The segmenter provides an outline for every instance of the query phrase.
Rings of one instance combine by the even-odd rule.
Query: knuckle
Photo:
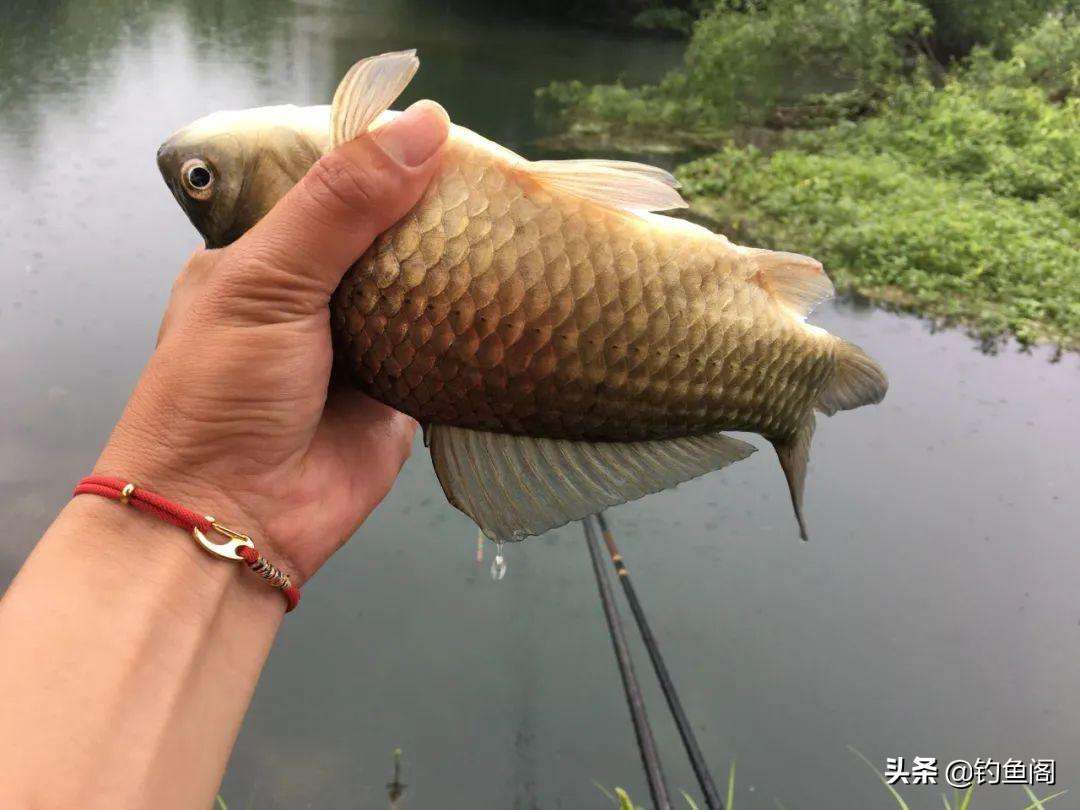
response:
[[[314,282],[307,276],[291,271],[287,247],[272,236],[255,242],[236,243],[228,248],[231,252],[227,260],[222,263],[221,270],[207,287],[206,313],[212,317],[239,319],[243,322],[263,323],[287,320],[307,312],[309,297],[316,294]]]
[[[237,292],[243,292],[257,282],[277,280],[270,278],[275,268],[282,264],[282,255],[288,255],[286,246],[280,244],[275,234],[262,234],[260,239],[241,240],[229,247],[230,253],[220,276],[225,284],[229,285]]]
[[[339,221],[342,216],[359,211],[369,212],[377,208],[380,192],[379,173],[372,167],[361,164],[336,151],[324,156],[314,164],[302,181],[302,187],[320,215]]]
[[[395,412],[395,427],[397,435],[397,453],[399,461],[399,470],[411,455],[414,437],[418,424],[414,419],[400,412]]]
[[[188,302],[186,320],[205,326],[224,322],[240,327],[285,323],[308,317],[325,306],[328,295],[318,278],[297,268],[306,261],[302,252],[285,238],[273,233],[262,233],[258,239],[242,239],[223,249],[221,258],[214,268],[214,273],[196,288],[187,288],[180,297]]]

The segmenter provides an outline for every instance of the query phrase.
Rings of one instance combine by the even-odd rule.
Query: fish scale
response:
[[[448,422],[469,428],[571,439],[637,441],[736,428],[780,438],[791,436],[834,370],[833,342],[776,313],[776,304],[750,280],[755,269],[735,246],[708,234],[660,232],[641,216],[604,208],[588,200],[553,194],[482,147],[456,138],[447,149],[440,173],[416,207],[377,241],[345,276],[331,303],[336,346],[362,388],[424,424]]]

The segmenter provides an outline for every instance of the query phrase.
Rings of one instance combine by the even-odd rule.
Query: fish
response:
[[[827,415],[882,401],[889,385],[883,369],[859,347],[806,321],[813,308],[835,293],[820,261],[796,253],[744,246],[665,211],[687,207],[671,173],[645,164],[601,159],[529,160],[460,125],[453,124],[436,173],[417,205],[381,235],[345,274],[329,303],[335,358],[360,390],[419,421],[446,498],[497,542],[517,541],[744,460],[757,448],[728,431],[755,432],[772,443],[785,476],[800,536],[808,537],[802,503],[816,411]],[[158,164],[166,182],[209,248],[226,246],[248,231],[328,150],[390,122],[397,113],[389,109],[420,67],[415,51],[399,51],[361,59],[344,76],[329,106],[277,106],[209,114],[171,135],[158,150]]]

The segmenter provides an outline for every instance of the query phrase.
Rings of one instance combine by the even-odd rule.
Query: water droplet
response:
[[[507,570],[507,565],[505,559],[502,554],[502,544],[499,542],[490,570],[491,576],[494,581],[500,581],[505,577]]]

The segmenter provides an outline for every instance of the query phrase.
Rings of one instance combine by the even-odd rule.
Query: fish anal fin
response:
[[[803,512],[803,499],[810,448],[815,427],[815,419],[813,411],[809,411],[797,432],[792,436],[784,440],[773,440],[773,444],[786,479],[801,539],[807,542],[808,538]]]
[[[832,378],[819,396],[815,406],[828,416],[840,411],[881,402],[888,390],[888,380],[881,366],[856,345],[837,338],[835,369]]]
[[[593,159],[551,160],[527,162],[521,167],[532,179],[547,189],[583,198],[610,208],[638,212],[659,211],[689,206],[677,191],[679,183],[670,173],[660,168],[635,162]]]
[[[339,83],[331,105],[330,146],[334,148],[365,133],[378,116],[393,103],[412,79],[419,67],[419,61],[414,50],[385,53],[363,59],[353,65]]]
[[[801,254],[763,249],[746,249],[756,269],[753,280],[769,294],[802,317],[806,317],[816,306],[834,296],[834,288],[819,261]]]
[[[431,453],[435,470],[449,502],[474,520],[486,535],[498,541],[512,541],[538,534],[599,511],[681,483],[749,456],[756,448],[745,442],[719,433],[662,440],[626,442],[591,442],[529,437],[432,424],[429,432]]]

